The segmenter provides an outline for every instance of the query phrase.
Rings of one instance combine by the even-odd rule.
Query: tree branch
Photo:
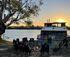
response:
[[[27,0],[22,4],[22,6],[25,5],[26,2],[27,4],[28,0]]]
[[[6,16],[3,20],[4,24],[5,23],[9,20],[9,18],[15,14],[16,12],[15,10],[14,12]]]
[[[14,20],[10,20],[12,21],[6,25],[7,27],[10,26],[15,20],[15,22],[19,20],[17,20],[19,16],[19,13],[16,18]]]
[[[6,27],[10,26],[13,22],[12,20],[11,22],[6,25]]]

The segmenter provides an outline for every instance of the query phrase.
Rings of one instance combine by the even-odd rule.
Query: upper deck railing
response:
[[[44,23],[44,26],[51,27],[51,26],[56,27],[65,27],[65,22],[54,22],[50,23]]]

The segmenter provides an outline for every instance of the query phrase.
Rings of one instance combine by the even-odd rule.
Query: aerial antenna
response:
[[[50,19],[47,19],[47,23],[50,23]]]

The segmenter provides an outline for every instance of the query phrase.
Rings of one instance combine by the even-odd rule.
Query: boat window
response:
[[[53,41],[55,39],[55,35],[49,35],[49,39],[50,37]]]

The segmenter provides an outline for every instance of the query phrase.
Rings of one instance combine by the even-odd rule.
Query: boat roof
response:
[[[58,26],[62,27],[66,27],[65,22],[50,22],[48,23],[44,23],[44,26],[51,27],[53,26],[60,27]]]
[[[42,31],[67,31],[67,28],[65,27],[46,27],[42,28]]]

